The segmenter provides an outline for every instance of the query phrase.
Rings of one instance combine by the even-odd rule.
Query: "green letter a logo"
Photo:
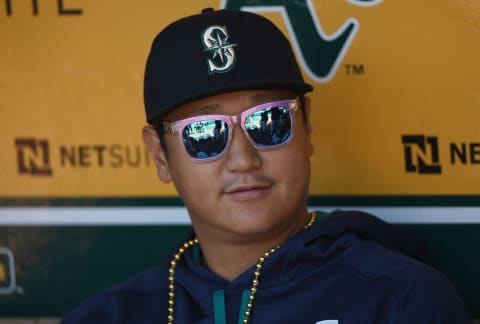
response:
[[[286,24],[292,40],[292,44],[297,52],[300,61],[308,75],[317,82],[324,83],[331,80],[354,38],[359,26],[357,20],[351,18],[346,21],[340,29],[332,35],[326,35],[323,30],[318,20],[311,0],[297,0],[293,1],[281,0],[266,0],[262,1],[244,0],[223,0],[221,8],[237,10],[245,10],[255,12],[276,11],[281,12]],[[346,0],[354,5],[363,6],[371,6],[379,3],[383,0]]]

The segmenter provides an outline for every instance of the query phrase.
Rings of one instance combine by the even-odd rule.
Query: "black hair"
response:
[[[162,150],[164,151],[166,157],[168,158],[168,151],[165,139],[165,131],[163,125],[163,120],[162,116],[160,116],[153,120],[151,124],[152,126],[155,130],[158,136]]]

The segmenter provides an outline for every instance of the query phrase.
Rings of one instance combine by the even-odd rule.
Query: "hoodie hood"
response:
[[[323,214],[324,216],[317,227],[318,231],[316,233],[318,238],[325,237],[335,238],[347,233],[354,233],[362,239],[375,242],[386,248],[421,261],[426,261],[428,257],[427,247],[424,241],[418,237],[396,225],[387,223],[372,215],[364,212],[356,211],[336,211],[330,214]]]

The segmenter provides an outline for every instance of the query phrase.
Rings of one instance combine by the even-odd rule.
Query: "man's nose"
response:
[[[240,125],[236,124],[234,127],[231,141],[230,146],[226,155],[226,166],[229,171],[234,172],[244,172],[256,169],[260,167],[262,163],[261,157],[258,150],[252,145],[246,136],[242,129]]]

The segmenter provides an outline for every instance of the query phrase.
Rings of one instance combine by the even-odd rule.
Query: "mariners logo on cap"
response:
[[[229,71],[234,67],[236,60],[236,56],[234,48],[236,45],[229,42],[229,36],[225,26],[214,25],[206,28],[202,34],[202,43],[206,52],[210,54],[210,56],[207,60],[209,74],[220,73],[224,73]]]

